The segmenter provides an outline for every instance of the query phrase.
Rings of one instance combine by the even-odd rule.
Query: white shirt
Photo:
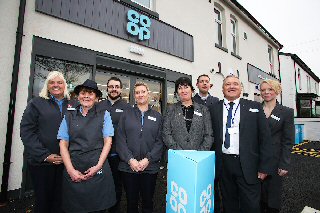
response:
[[[239,131],[240,131],[239,127],[240,121],[240,103],[239,105],[240,98],[237,99],[233,101],[234,105],[233,104],[232,114],[231,127],[229,128],[230,138],[230,146],[227,150],[224,146],[225,136],[226,132],[226,128],[228,112],[230,106],[229,103],[231,102],[224,98],[223,109],[223,137],[222,152],[226,154],[234,154],[239,155]]]

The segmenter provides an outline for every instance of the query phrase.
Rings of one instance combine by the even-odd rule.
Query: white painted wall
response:
[[[320,124],[320,118],[295,118],[295,124],[304,124],[304,140],[319,141],[320,141],[320,130],[319,132]]]
[[[12,74],[14,59],[15,43],[16,37],[16,33],[18,21],[19,1],[17,0],[13,0],[9,1],[0,1],[0,12],[1,16],[0,21],[0,33],[1,37],[0,42],[1,49],[0,54],[0,76],[1,82],[0,87],[0,91],[2,91],[2,96],[0,100],[1,109],[0,112],[1,123],[0,132],[0,176],[2,177],[3,171],[3,161],[6,138],[7,129],[6,128],[8,118],[8,114],[10,97],[10,93]],[[1,177],[0,179],[0,184],[3,182]]]
[[[230,51],[227,53],[215,47],[213,24],[214,24],[213,14],[214,4],[207,1],[181,0],[166,0],[156,1],[155,7],[160,16],[160,19],[194,36],[194,49],[195,61],[191,62],[145,47],[143,56],[137,55],[129,52],[129,48],[133,43],[86,28],[58,19],[39,13],[35,12],[35,0],[28,0],[26,7],[24,33],[21,55],[19,79],[17,94],[16,110],[13,137],[12,156],[10,173],[9,190],[20,188],[22,179],[23,146],[19,134],[19,126],[22,115],[27,103],[33,37],[36,36],[80,47],[114,55],[173,70],[181,73],[192,74],[194,86],[195,85],[197,76],[204,73],[209,75],[213,82],[214,86],[210,93],[221,98],[223,97],[221,90],[223,76],[227,75],[230,70],[240,70],[240,78],[243,82],[245,91],[250,94],[249,99],[253,99],[253,94],[255,91],[254,84],[248,82],[247,73],[247,62],[263,70],[269,70],[268,53],[268,45],[272,45],[274,49],[274,59],[275,71],[278,71],[277,48],[268,41],[258,31],[253,29],[237,12],[233,12],[230,8],[221,1],[217,1],[225,7],[227,47]],[[230,37],[230,14],[232,14],[238,19],[239,39],[239,55],[243,58],[240,60],[231,56]],[[218,62],[222,63],[222,75],[209,73],[211,69],[218,70]],[[248,40],[243,40],[243,32],[247,32]],[[19,0],[14,0],[16,5]]]
[[[281,77],[282,91],[282,103],[283,105],[294,109],[294,115],[297,116],[296,99],[296,92],[295,73],[294,62],[291,57],[292,56],[279,55],[280,61]]]

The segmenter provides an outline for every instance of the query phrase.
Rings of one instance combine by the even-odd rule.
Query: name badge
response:
[[[148,119],[154,121],[156,121],[156,118],[151,116],[148,116]]]
[[[271,117],[272,118],[278,121],[280,121],[280,118],[272,114]]]
[[[202,117],[202,114],[200,112],[194,111],[194,114],[199,116]]]
[[[252,112],[259,112],[259,110],[258,109],[254,109],[250,108],[249,111]]]
[[[121,109],[116,109],[115,112],[123,112],[123,110]]]
[[[230,127],[229,129],[228,127],[228,132],[230,135],[233,134],[238,134],[239,132],[239,128],[237,127]]]
[[[77,109],[73,107],[72,107],[68,107],[67,110],[69,111],[73,111]]]

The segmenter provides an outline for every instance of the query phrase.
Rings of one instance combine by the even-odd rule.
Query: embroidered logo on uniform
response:
[[[258,109],[254,109],[250,108],[249,111],[252,112],[259,112],[259,110]]]
[[[156,118],[151,116],[148,116],[148,119],[154,121],[156,121]]]
[[[280,118],[272,114],[271,117],[272,118],[278,121],[280,121]]]
[[[194,111],[194,114],[199,116],[202,117],[202,114],[200,112]]]
[[[121,109],[116,109],[115,113],[116,112],[123,112],[123,110]]]
[[[74,107],[73,108],[71,104],[68,104],[67,107],[68,112],[69,111],[76,110]]]
[[[97,173],[97,175],[103,174],[103,170],[101,168]]]

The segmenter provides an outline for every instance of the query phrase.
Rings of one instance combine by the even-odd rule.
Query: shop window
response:
[[[176,83],[167,81],[167,106],[172,105],[178,101],[177,99],[177,95],[175,93],[175,84]]]
[[[103,72],[97,71],[95,76],[95,80],[97,83],[98,87],[102,92],[103,94],[101,99],[103,100],[107,99],[107,84],[108,80],[112,77],[116,77],[120,79],[122,83],[122,90],[121,97],[128,103],[130,103],[130,79],[128,76],[117,74],[107,72]]]
[[[162,111],[162,107],[161,109],[162,103],[162,98],[163,94],[162,91],[162,86],[161,82],[147,79],[137,78],[136,82],[143,82],[147,84],[149,88],[150,92],[150,105],[153,107],[151,108],[161,113]]]
[[[214,11],[215,15],[216,29],[216,43],[220,46],[222,47],[222,38],[223,40],[222,35],[222,17],[221,12],[217,9],[215,7]]]
[[[38,96],[43,86],[47,76],[50,71],[59,71],[63,73],[67,83],[68,87],[67,87],[70,93],[72,98],[75,96],[73,92],[75,86],[83,83],[87,79],[89,79],[92,73],[93,67],[89,65],[82,64],[70,62],[53,58],[48,58],[40,56],[36,56],[35,61],[35,69],[33,85],[32,97]]]
[[[271,74],[274,74],[274,63],[273,52],[273,48],[270,46],[268,46],[268,56],[270,71]]]
[[[310,118],[311,116],[311,101],[309,100],[300,100],[300,117],[305,117]]]
[[[299,86],[299,90],[301,90],[302,89],[301,80],[300,68],[298,68],[298,78]]]
[[[311,81],[310,76],[306,76],[307,80],[307,93],[311,93]]]
[[[153,4],[152,6],[153,1],[151,0],[131,0],[134,2],[142,6],[151,10],[152,10],[152,8]]]
[[[230,52],[236,55],[238,55],[238,44],[237,46],[238,40],[238,31],[237,20],[234,18],[232,16],[230,20],[231,24],[231,42],[232,52]]]

